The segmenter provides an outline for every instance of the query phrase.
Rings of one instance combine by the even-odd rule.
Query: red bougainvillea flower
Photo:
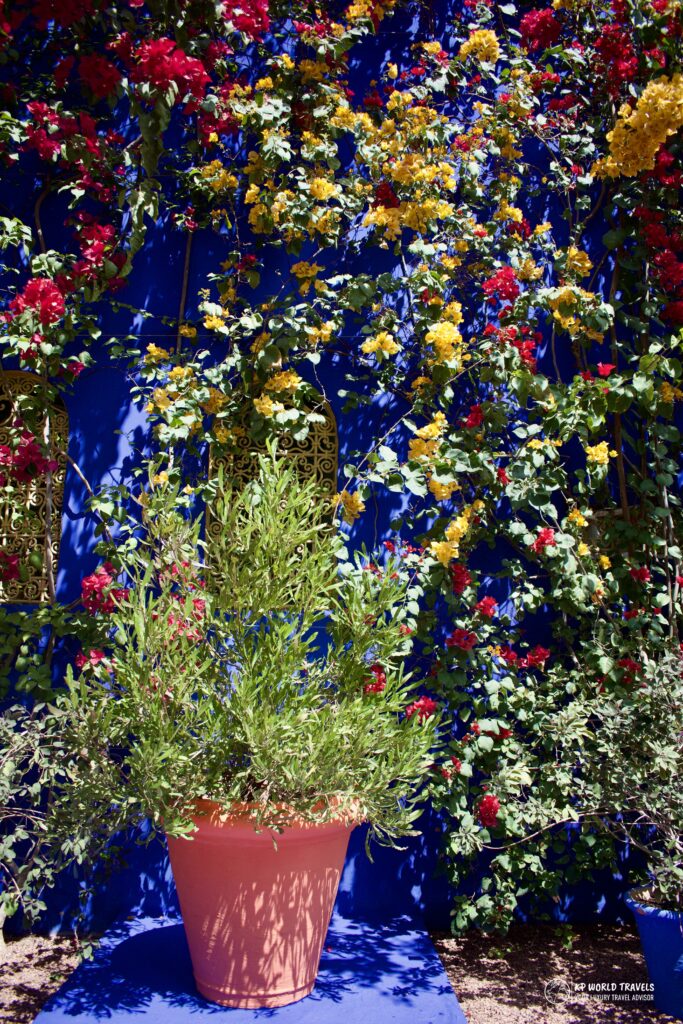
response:
[[[546,548],[556,546],[555,534],[553,528],[541,528],[536,538],[530,546],[535,553],[540,555],[545,553]]]
[[[545,663],[550,655],[549,650],[540,645],[537,645],[519,660],[519,666],[523,668],[544,668]]]
[[[28,310],[33,310],[38,313],[39,320],[43,326],[47,326],[59,320],[64,315],[65,309],[64,298],[60,290],[52,280],[47,278],[32,278],[25,284],[23,291],[14,298],[9,304],[10,309],[16,313],[22,313]]]
[[[379,664],[375,663],[369,668],[374,677],[374,681],[369,683],[364,686],[363,690],[366,694],[383,692],[386,687],[386,675],[383,667]]]
[[[251,38],[259,41],[270,27],[269,10],[268,0],[240,0],[236,3],[232,0],[225,0],[223,7],[224,18],[231,23],[237,31],[243,32]]]
[[[614,369],[616,369],[616,365],[609,363],[598,363],[597,366],[598,375],[601,377],[606,378],[611,374]]]
[[[466,588],[472,581],[472,575],[465,567],[455,562],[450,568],[450,573],[453,592],[458,594],[462,594]]]
[[[382,181],[377,186],[372,204],[373,207],[396,208],[400,207],[400,201],[395,192],[391,184],[387,181]]]
[[[451,756],[451,761],[454,767],[455,773],[459,773],[462,767],[462,761],[455,756]]]
[[[111,588],[116,571],[110,562],[105,562],[89,576],[83,578],[81,585],[81,599],[86,610],[92,614],[102,613],[109,614],[115,610],[117,602],[125,599],[129,593],[128,588]]]
[[[513,649],[505,645],[500,647],[498,653],[502,660],[511,666],[516,666],[519,661],[519,656]]]
[[[470,631],[462,628],[456,628],[445,640],[446,647],[450,648],[454,647],[465,651],[469,651],[475,646],[478,641],[477,635],[474,631]]]
[[[483,283],[482,289],[489,298],[496,296],[501,300],[509,301],[513,301],[520,295],[520,290],[515,273],[512,267],[507,266],[500,269],[493,276]]]
[[[210,79],[200,60],[190,57],[177,47],[172,39],[165,37],[141,43],[133,54],[136,64],[130,75],[131,80],[138,83],[147,83],[156,90],[166,92],[173,83],[178,87],[179,99],[188,93],[197,101],[203,99],[206,87]]]
[[[494,598],[487,596],[476,603],[475,609],[481,616],[488,618],[493,618],[497,611],[498,605]]]
[[[642,567],[638,568],[631,568],[629,572],[633,580],[637,582],[644,583],[649,582],[651,578],[651,571],[646,567]]]
[[[0,550],[0,582],[5,583],[19,579],[19,558],[18,554],[9,554]]]
[[[510,479],[504,467],[498,467],[496,472],[498,481],[504,487],[508,485],[510,481]]]
[[[676,326],[683,326],[683,300],[677,300],[669,303],[665,306],[662,315],[662,319],[669,324]]]
[[[17,483],[26,483],[40,475],[58,470],[58,463],[54,460],[48,459],[44,454],[34,435],[29,431],[23,431],[20,437],[18,445],[14,450],[5,445],[0,445],[0,466],[7,469],[10,477]],[[8,477],[0,471],[0,486],[5,486]]]
[[[88,653],[80,652],[75,656],[74,663],[76,668],[82,670],[86,667],[94,667],[106,658],[104,651],[97,649],[91,649]]]
[[[529,51],[544,50],[553,45],[557,40],[561,31],[561,26],[550,9],[530,11],[521,18],[520,25],[521,38],[523,47]]]
[[[438,709],[438,703],[428,696],[423,695],[414,702],[406,707],[406,718],[409,719],[413,717],[413,715],[417,715],[418,721],[424,721],[436,713]]]
[[[481,426],[484,421],[484,414],[480,404],[475,404],[470,406],[470,410],[468,415],[463,422],[463,426],[466,428],[475,428]]]
[[[632,683],[641,670],[641,665],[630,657],[625,657],[618,660],[617,665],[622,671],[622,681],[626,684]]]
[[[92,92],[97,99],[102,99],[112,94],[116,89],[122,77],[118,69],[109,61],[99,54],[90,54],[81,58],[79,62],[79,75],[81,80]]]
[[[498,814],[500,810],[500,802],[497,797],[492,794],[486,794],[480,801],[478,809],[478,817],[480,822],[483,827],[492,828],[496,827],[498,823]]]

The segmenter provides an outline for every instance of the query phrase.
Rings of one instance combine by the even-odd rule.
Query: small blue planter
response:
[[[665,910],[638,900],[639,890],[635,889],[626,894],[625,901],[635,916],[650,979],[654,986],[654,1003],[657,1009],[683,1021],[683,913]]]

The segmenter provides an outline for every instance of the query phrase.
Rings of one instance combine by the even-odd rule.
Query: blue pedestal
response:
[[[174,918],[145,918],[120,924],[106,934],[92,961],[80,965],[36,1019],[35,1024],[95,1024],[104,1020],[111,1024],[176,1024],[226,1019],[239,1024],[273,1019],[288,1024],[467,1024],[428,935],[409,919],[403,918],[379,925],[349,920],[334,914],[326,940],[319,975],[313,994],[297,1003],[277,1009],[243,1010],[224,1008],[208,1002],[196,993],[182,924]]]

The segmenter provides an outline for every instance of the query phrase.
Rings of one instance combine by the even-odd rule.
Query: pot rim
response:
[[[624,900],[629,908],[636,914],[642,916],[658,917],[663,919],[670,920],[683,921],[683,910],[673,910],[661,907],[642,898],[642,894],[649,888],[649,883],[643,883],[630,889],[625,893]]]
[[[335,828],[351,828],[360,824],[363,820],[357,808],[355,813],[351,810],[323,821],[312,821],[284,802],[262,804],[255,802],[236,801],[227,806],[208,798],[196,798],[190,806],[190,815],[197,825],[201,824],[216,827],[248,827],[259,832],[289,829],[305,830],[312,832]],[[341,802],[339,798],[333,797],[324,802],[322,799],[313,806],[314,810],[327,806],[333,811]],[[259,812],[264,812],[268,815],[265,820],[258,822]]]

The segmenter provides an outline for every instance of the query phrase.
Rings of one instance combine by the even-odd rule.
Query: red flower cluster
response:
[[[642,567],[638,568],[630,568],[629,573],[633,580],[640,583],[646,583],[650,581],[651,577],[651,571],[646,567]]]
[[[492,828],[496,827],[498,823],[498,814],[500,810],[500,802],[497,797],[492,794],[486,794],[480,801],[478,809],[478,817],[480,822],[483,827]]]
[[[438,709],[438,703],[428,696],[423,695],[410,705],[406,707],[405,714],[407,719],[411,718],[417,714],[418,721],[422,722],[436,713]]]
[[[374,681],[365,685],[362,691],[367,694],[374,693],[382,693],[386,687],[386,675],[382,666],[376,663],[370,666],[370,671],[374,677]]]
[[[636,76],[638,69],[638,59],[628,34],[622,26],[615,24],[609,24],[604,26],[595,44],[595,48],[602,66],[600,70],[605,77],[608,91],[612,97],[617,97],[623,84],[632,81]]]
[[[58,470],[58,463],[54,460],[48,459],[44,454],[34,435],[26,430],[21,433],[17,447],[13,449],[6,445],[0,445],[0,486],[6,486],[9,477],[17,483],[26,483],[40,475]],[[8,476],[2,469],[7,469]]]
[[[530,546],[532,551],[540,555],[544,554],[547,547],[556,547],[555,533],[552,528],[541,528],[536,538]]]
[[[206,88],[210,78],[200,60],[190,57],[183,51],[177,48],[174,41],[166,37],[160,37],[140,44],[133,54],[136,64],[129,75],[133,82],[149,84],[155,91],[166,92],[175,84],[180,98],[189,93],[196,104],[203,99]]]
[[[458,594],[462,594],[466,588],[472,581],[472,576],[465,566],[455,563],[450,566],[450,573],[453,592]]]
[[[477,635],[474,631],[470,631],[462,628],[456,628],[445,640],[446,647],[450,648],[454,647],[464,651],[468,651],[472,649],[478,641]]]
[[[77,654],[74,659],[75,667],[82,671],[85,667],[94,668],[105,659],[106,655],[101,649],[92,649],[86,654],[82,651]]]
[[[475,610],[482,616],[490,619],[494,617],[498,608],[497,602],[491,596],[486,596],[476,603]]]
[[[270,27],[268,0],[240,0],[236,3],[231,0],[224,0],[223,13],[227,21],[231,22],[236,30],[244,33],[253,39],[260,40]]]
[[[470,406],[470,410],[468,415],[463,422],[463,426],[466,428],[475,428],[481,426],[484,421],[484,413],[480,404],[475,404]]]
[[[10,309],[15,313],[20,314],[28,310],[35,311],[42,326],[47,326],[61,319],[65,312],[64,296],[52,279],[44,278],[33,278],[28,281],[23,290],[9,304]]]
[[[510,483],[510,479],[504,467],[498,467],[496,471],[497,479],[500,484],[504,487]]]
[[[0,583],[5,583],[19,579],[19,558],[18,554],[9,554],[0,550]]]
[[[399,208],[400,202],[391,184],[387,181],[381,181],[376,188],[373,201],[371,205],[374,207],[393,208]]]
[[[561,26],[549,8],[541,10],[533,10],[524,15],[520,22],[521,39],[523,47],[529,51],[544,50],[553,45],[557,40],[561,31]]]
[[[513,668],[536,668],[543,669],[546,661],[550,655],[550,651],[540,645],[537,645],[525,655],[520,657],[513,649],[508,646],[501,647],[499,651],[499,655],[507,664]]]
[[[90,54],[81,58],[79,62],[79,73],[81,81],[90,89],[96,99],[102,99],[114,93],[122,77],[121,73],[113,64],[100,54]]]
[[[506,266],[497,271],[493,276],[483,283],[482,289],[491,301],[495,297],[502,301],[513,301],[520,295],[520,290],[515,272],[512,267]]]
[[[116,571],[110,562],[105,562],[89,576],[83,578],[81,585],[81,600],[87,611],[94,615],[100,612],[106,614],[112,613],[116,607],[116,602],[123,600],[128,596],[129,592],[128,588],[112,588]]]

